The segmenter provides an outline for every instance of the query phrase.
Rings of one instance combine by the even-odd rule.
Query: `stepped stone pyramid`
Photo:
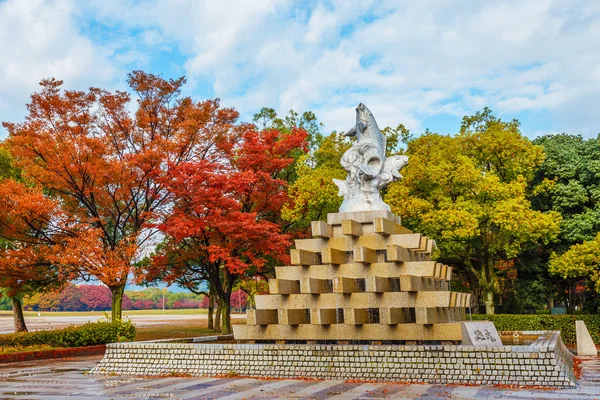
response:
[[[397,217],[389,211],[344,212],[329,214],[326,222],[312,221],[312,238],[295,240],[295,249],[291,250],[291,266],[276,267],[276,279],[269,280],[269,294],[256,296],[256,310],[247,310],[247,325],[234,325],[234,337],[241,340],[316,341],[460,341],[462,337],[460,321],[464,319],[466,307],[470,304],[470,294],[449,291],[452,268],[430,260],[434,242],[426,237],[401,226]]]
[[[344,199],[339,212],[328,214],[327,221],[312,221],[312,239],[295,240],[295,249],[291,250],[291,266],[276,268],[276,278],[269,281],[269,295],[256,296],[256,310],[247,310],[247,325],[234,325],[234,337],[239,340],[310,341],[457,341],[462,339],[461,321],[470,302],[470,294],[450,292],[451,268],[431,260],[434,242],[426,237],[402,227],[399,219],[382,200],[379,191],[391,182],[401,179],[400,170],[408,163],[408,157],[401,155],[386,157],[386,137],[380,131],[372,114],[363,103],[356,107],[356,125],[344,134],[357,139],[341,158],[341,164],[347,172],[346,180],[333,179]]]

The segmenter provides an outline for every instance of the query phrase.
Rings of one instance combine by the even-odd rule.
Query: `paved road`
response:
[[[28,316],[25,318],[27,326],[29,330],[49,329],[55,329],[71,325],[80,325],[89,322],[94,322],[105,317],[102,315],[85,315],[83,316]],[[166,315],[157,314],[155,315],[134,315],[126,316],[137,326],[163,325],[181,322],[185,322],[202,321],[207,319],[207,315],[203,314],[188,314],[174,315],[164,314]],[[0,316],[0,334],[5,333],[9,333],[14,331],[14,322],[12,316]],[[231,318],[245,318],[245,315],[233,314]]]
[[[538,399],[585,400],[600,399],[600,358],[583,362],[583,377],[577,389],[549,391],[513,390],[485,387],[454,387],[442,385],[413,385],[356,383],[337,381],[265,380],[230,378],[183,378],[175,377],[153,378],[129,378],[110,376],[89,376],[84,373],[99,361],[99,356],[75,359],[0,365],[0,399],[89,399],[93,398],[112,399],[155,399],[162,398],[185,399],[325,399],[337,400],[348,399],[409,399],[432,400],[469,399],[511,399],[515,400]]]

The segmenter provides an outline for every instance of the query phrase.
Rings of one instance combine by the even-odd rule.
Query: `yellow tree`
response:
[[[553,212],[545,213],[533,210],[529,201],[527,189],[536,167],[544,160],[541,147],[534,145],[520,134],[518,121],[504,122],[494,116],[488,108],[472,117],[464,117],[460,133],[452,137],[427,132],[422,136],[408,142],[409,165],[403,170],[404,179],[392,185],[385,198],[392,210],[403,218],[403,224],[426,234],[437,241],[441,258],[460,267],[472,276],[479,287],[488,314],[494,314],[494,294],[498,289],[498,267],[518,256],[523,249],[538,242],[547,243],[555,239],[559,231],[560,214]]]
[[[350,147],[350,143],[340,134],[335,132],[323,138],[319,138],[314,151],[301,157],[296,166],[297,179],[288,187],[290,201],[284,207],[282,211],[283,218],[296,224],[301,230],[310,225],[310,221],[324,219],[329,212],[337,212],[342,200],[338,195],[338,188],[333,182],[333,178],[343,179],[346,174],[339,161],[344,152]]]
[[[551,274],[558,275],[565,279],[589,278],[594,284],[596,292],[600,293],[600,233],[592,240],[586,241],[580,244],[576,244],[570,247],[567,251],[560,255],[553,253],[550,259],[549,270]]]

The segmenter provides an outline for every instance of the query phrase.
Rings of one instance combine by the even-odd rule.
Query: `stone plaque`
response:
[[[487,321],[469,321],[465,322],[462,322],[462,345],[483,346],[503,346],[502,342],[493,322]]]

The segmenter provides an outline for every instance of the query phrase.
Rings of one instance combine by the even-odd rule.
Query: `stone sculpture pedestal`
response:
[[[426,237],[401,226],[399,218],[389,211],[380,210],[328,214],[327,222],[317,221],[312,222],[312,238],[295,240],[295,249],[291,250],[292,266],[276,267],[276,278],[269,281],[270,294],[256,296],[256,310],[247,310],[247,325],[233,325],[236,340],[315,341],[462,341],[461,321],[470,302],[470,294],[449,291],[452,268],[431,260],[434,242]]]

